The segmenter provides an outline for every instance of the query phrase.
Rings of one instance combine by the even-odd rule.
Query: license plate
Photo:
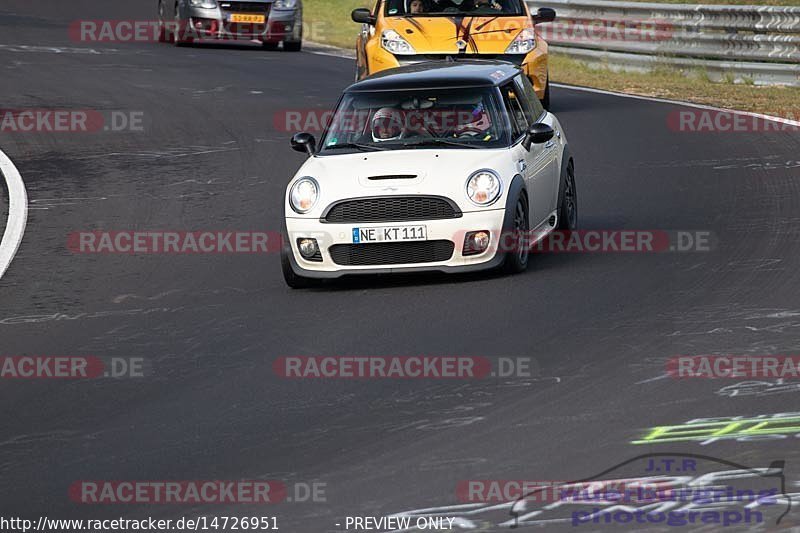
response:
[[[266,19],[265,15],[247,14],[230,14],[230,22],[237,23],[250,23],[261,24],[265,23]]]
[[[353,243],[357,244],[364,243],[387,242],[420,241],[427,240],[427,230],[425,225],[417,225],[415,226],[395,226],[381,227],[359,228],[353,228],[352,233]]]

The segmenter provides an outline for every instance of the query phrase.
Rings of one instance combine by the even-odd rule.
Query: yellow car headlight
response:
[[[381,40],[381,44],[384,49],[393,54],[398,55],[412,55],[416,54],[414,48],[402,37],[394,30],[386,30],[382,33]]]
[[[517,36],[508,47],[505,52],[508,54],[526,54],[532,51],[536,46],[536,38],[534,30],[529,28],[524,28]]]

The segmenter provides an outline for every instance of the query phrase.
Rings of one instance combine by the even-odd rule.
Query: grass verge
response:
[[[303,8],[304,12],[304,22],[307,30],[305,37],[313,41],[349,49],[354,48],[357,35],[360,30],[361,26],[351,20],[350,15],[353,9],[365,7],[373,8],[374,0],[304,0]]]

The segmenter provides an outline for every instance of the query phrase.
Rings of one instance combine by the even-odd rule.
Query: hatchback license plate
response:
[[[381,227],[359,228],[353,228],[352,233],[353,243],[357,244],[364,243],[389,242],[420,241],[427,240],[427,228],[423,225],[418,225],[414,226],[395,226]]]

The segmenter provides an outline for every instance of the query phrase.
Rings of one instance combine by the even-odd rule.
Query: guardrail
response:
[[[556,9],[558,16],[555,22],[537,26],[553,50],[594,65],[604,65],[616,70],[650,70],[660,65],[669,65],[683,69],[704,69],[712,79],[727,79],[758,84],[780,84],[800,86],[800,7],[699,5],[644,3],[594,0],[527,0],[533,11],[543,6]]]

